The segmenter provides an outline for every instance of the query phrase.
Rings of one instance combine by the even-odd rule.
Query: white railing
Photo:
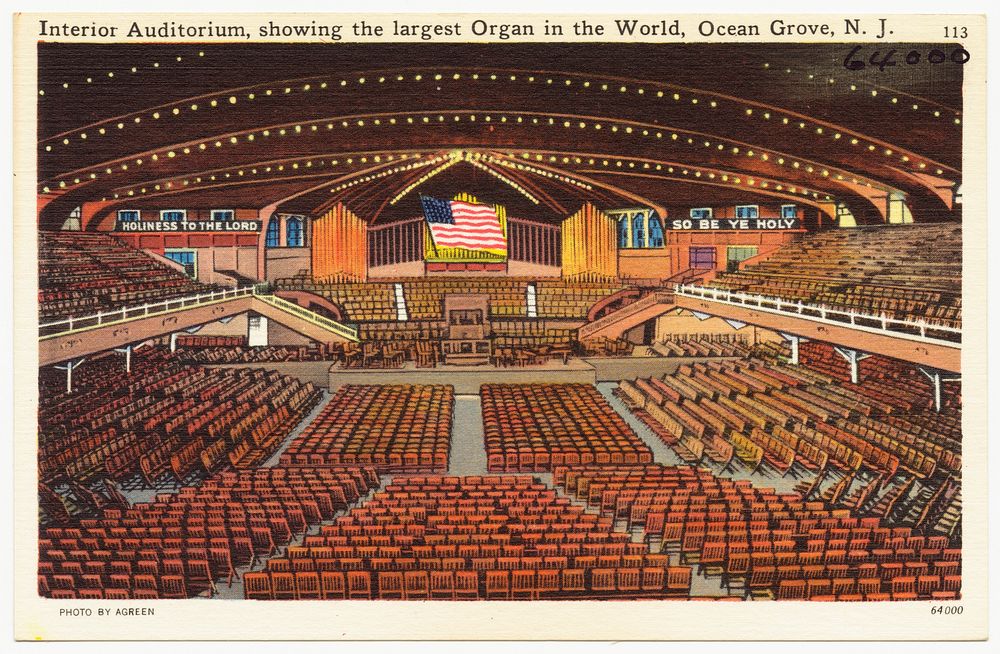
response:
[[[608,326],[619,322],[636,313],[658,304],[671,302],[672,298],[671,294],[660,291],[654,291],[637,300],[625,305],[598,319],[582,326],[578,332],[578,337],[582,340]]]
[[[358,340],[356,330],[271,294],[269,284],[256,284],[258,285],[235,289],[224,289],[196,295],[170,299],[142,305],[109,310],[90,315],[64,319],[39,325],[39,338],[46,338],[65,334],[80,330],[121,323],[126,321],[161,315],[186,308],[190,308],[243,297],[255,297],[285,311],[351,340]]]
[[[257,298],[313,324],[320,326],[349,340],[358,341],[358,333],[356,329],[350,327],[302,307],[295,303],[270,294],[256,294]]]
[[[677,295],[705,299],[735,306],[745,306],[771,313],[838,325],[849,324],[853,328],[863,331],[902,337],[955,347],[960,344],[962,332],[960,328],[925,321],[891,318],[883,314],[878,315],[819,304],[812,304],[771,296],[757,295],[717,288],[688,285],[675,285],[674,290]]]
[[[181,309],[204,305],[226,300],[255,295],[258,291],[254,286],[235,289],[224,289],[196,295],[170,299],[142,305],[109,310],[86,316],[72,317],[39,325],[39,337],[51,336],[140,318],[160,315]]]

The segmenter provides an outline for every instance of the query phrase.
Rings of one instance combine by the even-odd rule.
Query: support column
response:
[[[781,333],[782,338],[790,343],[791,354],[790,356],[789,363],[793,365],[799,365],[799,347],[800,341],[804,341],[807,340],[795,335]]]
[[[124,348],[116,348],[114,352],[125,354],[126,372],[129,373],[131,372],[131,363],[132,345],[128,345]]]
[[[839,347],[835,346],[833,349],[845,359],[850,364],[851,384],[859,384],[859,375],[858,366],[859,362],[871,356],[852,349]]]
[[[940,412],[942,404],[942,384],[946,382],[961,382],[961,376],[949,377],[944,377],[940,370],[918,367],[918,370],[926,376],[930,380],[933,387],[934,408],[936,412]]]
[[[268,319],[262,315],[248,314],[248,327],[247,340],[248,346],[255,347],[268,346]]]
[[[67,361],[64,366],[54,366],[57,369],[66,371],[66,391],[68,395],[73,392],[72,381],[72,374],[73,370],[83,364],[86,360],[86,358],[82,358],[76,361]]]
[[[171,353],[176,352],[176,346],[177,339],[178,333],[170,333],[170,349]]]

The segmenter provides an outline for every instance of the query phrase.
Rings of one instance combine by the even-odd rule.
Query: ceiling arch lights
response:
[[[788,152],[702,130],[618,117],[538,112],[450,110],[387,114],[342,115],[249,128],[241,131],[201,134],[198,138],[109,159],[51,176],[39,186],[42,194],[56,196],[82,187],[106,200],[177,191],[175,186],[188,187],[208,182],[232,183],[276,173],[300,174],[329,164],[319,153],[354,137],[344,131],[408,126],[446,128],[470,125],[511,128],[515,126],[576,131],[590,142],[600,130],[629,142],[620,149],[599,156],[625,158],[641,139],[708,150],[714,158],[730,158],[726,165],[710,166],[719,172],[728,169],[737,179],[765,177],[770,188],[806,186],[799,175],[816,176],[838,184],[821,186],[815,193],[833,197],[854,192],[871,202],[873,197],[913,192],[893,176],[942,196],[940,190],[956,183],[946,178],[959,172],[916,154],[820,121],[795,120],[791,112],[713,93],[680,90],[661,83],[634,81],[630,87],[623,82],[591,81],[578,74],[472,73],[427,73],[430,81],[499,80],[594,90],[599,93],[633,94],[676,103],[686,102],[716,110],[723,102],[744,104],[743,115],[783,125],[841,144],[843,149],[859,148],[860,157],[853,169]],[[442,146],[464,146],[471,150],[516,146],[539,149],[553,139],[543,134],[495,134],[462,143],[461,127],[450,135],[456,141]],[[91,135],[108,136],[111,120],[43,141],[44,150],[51,152],[54,144],[75,150],[114,151],[100,146]],[[304,157],[272,159],[273,165],[261,165],[260,152],[271,150],[277,138],[317,135],[325,131],[329,136],[306,144]],[[423,73],[401,74],[391,77],[339,79],[336,85],[341,88],[388,81],[421,83]],[[680,166],[703,167],[709,162],[704,155],[671,151],[666,159]],[[241,98],[223,93],[207,102],[209,107],[237,106]],[[153,121],[183,114],[178,103],[166,112],[155,109],[149,113]],[[215,161],[233,157],[239,149],[242,160],[233,167],[211,167]],[[310,93],[315,82],[320,89],[332,86],[330,81],[302,82],[300,93]],[[204,130],[226,124],[225,120],[205,121]],[[293,95],[292,85],[278,86],[282,95]],[[142,116],[134,115],[129,127],[142,125]],[[127,122],[119,117],[113,129],[124,130]],[[373,147],[367,151],[378,158],[382,149]],[[276,89],[263,89],[264,97],[274,96]],[[403,141],[388,134],[383,140]],[[252,90],[245,97],[257,98]]]

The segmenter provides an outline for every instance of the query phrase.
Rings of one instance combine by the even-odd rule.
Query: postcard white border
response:
[[[21,28],[16,45],[14,138],[16,147],[14,268],[15,344],[15,413],[15,484],[16,488],[15,525],[17,564],[15,568],[16,635],[20,638],[64,639],[139,638],[166,639],[435,639],[732,639],[974,639],[985,635],[987,574],[976,575],[973,570],[986,570],[986,358],[977,353],[986,352],[986,225],[985,142],[985,56],[975,57],[965,69],[963,190],[965,221],[963,399],[966,424],[963,479],[964,512],[963,596],[964,614],[958,619],[932,620],[926,602],[837,604],[668,602],[494,603],[303,602],[293,603],[232,602],[193,600],[156,602],[157,619],[130,625],[116,625],[112,630],[94,621],[76,624],[55,618],[53,606],[67,603],[39,598],[35,591],[36,532],[35,491],[36,482],[34,393],[37,370],[35,323],[35,68],[34,39],[24,15],[14,25]],[[909,16],[903,41],[940,41],[940,35],[929,30],[935,16]],[[965,24],[985,26],[982,16],[968,16]],[[978,44],[977,51],[985,53],[985,37],[967,40]],[[788,20],[803,20],[803,16],[781,15]],[[982,208],[979,217],[970,208]],[[504,20],[523,20],[507,15]]]

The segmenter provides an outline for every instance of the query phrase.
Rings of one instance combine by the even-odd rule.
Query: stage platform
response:
[[[331,392],[345,384],[453,384],[458,394],[477,394],[481,383],[583,383],[616,382],[626,379],[659,376],[672,373],[681,365],[706,360],[705,358],[639,356],[635,357],[608,357],[570,358],[565,366],[561,360],[552,360],[542,365],[522,367],[469,366],[441,366],[434,368],[418,368],[411,362],[398,369],[344,369],[328,361],[227,364],[204,364],[208,367],[237,367],[266,368],[310,382],[321,388],[328,388]]]
[[[345,369],[335,365],[329,368],[329,386],[331,393],[344,384],[452,384],[455,388],[455,393],[461,395],[478,394],[480,386],[485,383],[596,383],[597,379],[595,367],[582,359],[571,359],[564,365],[561,360],[550,361],[542,365],[518,367],[472,366],[439,366],[435,368],[418,368],[410,361],[401,369]]]

